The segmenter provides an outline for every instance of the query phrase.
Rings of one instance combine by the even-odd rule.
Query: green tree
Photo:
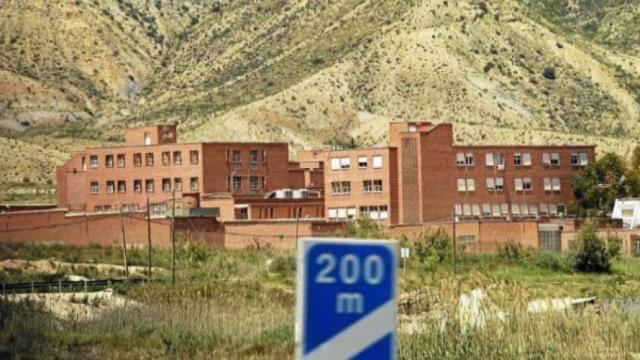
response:
[[[586,166],[582,173],[572,178],[572,188],[579,208],[586,209],[593,209],[601,213],[605,213],[612,208],[616,198],[627,196],[627,189],[625,182],[627,170],[625,162],[620,156],[612,153],[607,153],[600,159]]]
[[[637,146],[636,146],[632,153],[631,164],[632,170],[640,170],[640,145],[639,145]]]
[[[595,228],[594,224],[587,224],[581,231],[576,240],[574,258],[574,270],[582,272],[610,272],[612,255],[614,248],[610,252],[604,241],[598,237]]]

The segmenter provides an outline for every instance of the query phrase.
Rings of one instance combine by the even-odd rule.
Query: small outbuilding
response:
[[[640,228],[640,199],[634,198],[630,198],[626,199],[617,199],[615,202],[614,208],[611,215],[612,219],[621,219],[623,223],[623,228],[633,229],[636,228]]]

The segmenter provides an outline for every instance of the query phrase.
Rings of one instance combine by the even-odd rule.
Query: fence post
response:
[[[86,293],[88,290],[87,284],[87,280],[84,280],[84,292]]]
[[[31,292],[33,295],[34,291],[34,283],[32,280],[31,285]]]
[[[61,280],[58,280],[58,284],[59,294],[63,293],[62,292],[61,284]]]

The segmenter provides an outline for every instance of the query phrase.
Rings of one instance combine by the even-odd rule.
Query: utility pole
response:
[[[175,189],[173,189],[172,196],[172,205],[171,228],[172,251],[172,285],[176,286],[175,285],[175,266],[176,260],[175,237],[175,204],[176,206],[175,199]]]
[[[123,245],[124,262],[125,272],[125,279],[126,283],[128,283],[129,277],[128,262],[127,255],[127,248],[125,231],[124,220],[124,214],[122,210],[122,208],[120,212],[121,225],[121,229]]]
[[[456,272],[456,242],[456,221],[455,204],[454,206],[452,216],[452,228],[453,240],[452,238],[453,246],[453,270],[455,274]]]
[[[300,211],[302,209],[295,208],[296,214],[296,218],[295,237],[295,247],[297,250],[298,246],[299,229]]]
[[[148,279],[151,280],[152,278],[152,253],[151,230],[150,208],[150,204],[149,197],[147,197],[146,202],[146,216],[147,226],[148,248]]]

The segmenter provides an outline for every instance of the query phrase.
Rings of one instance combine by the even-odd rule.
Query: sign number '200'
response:
[[[333,254],[327,253],[322,253],[316,259],[316,265],[323,267],[318,272],[314,282],[321,284],[335,284],[338,280],[345,285],[352,285],[357,283],[362,279],[369,285],[379,285],[384,279],[384,263],[381,257],[375,254],[367,256],[362,263],[357,255],[347,254],[343,256],[338,260]],[[336,294],[336,313],[341,314],[361,314],[364,310],[364,299],[361,293],[355,292],[344,292]],[[336,267],[338,271],[336,275]]]

